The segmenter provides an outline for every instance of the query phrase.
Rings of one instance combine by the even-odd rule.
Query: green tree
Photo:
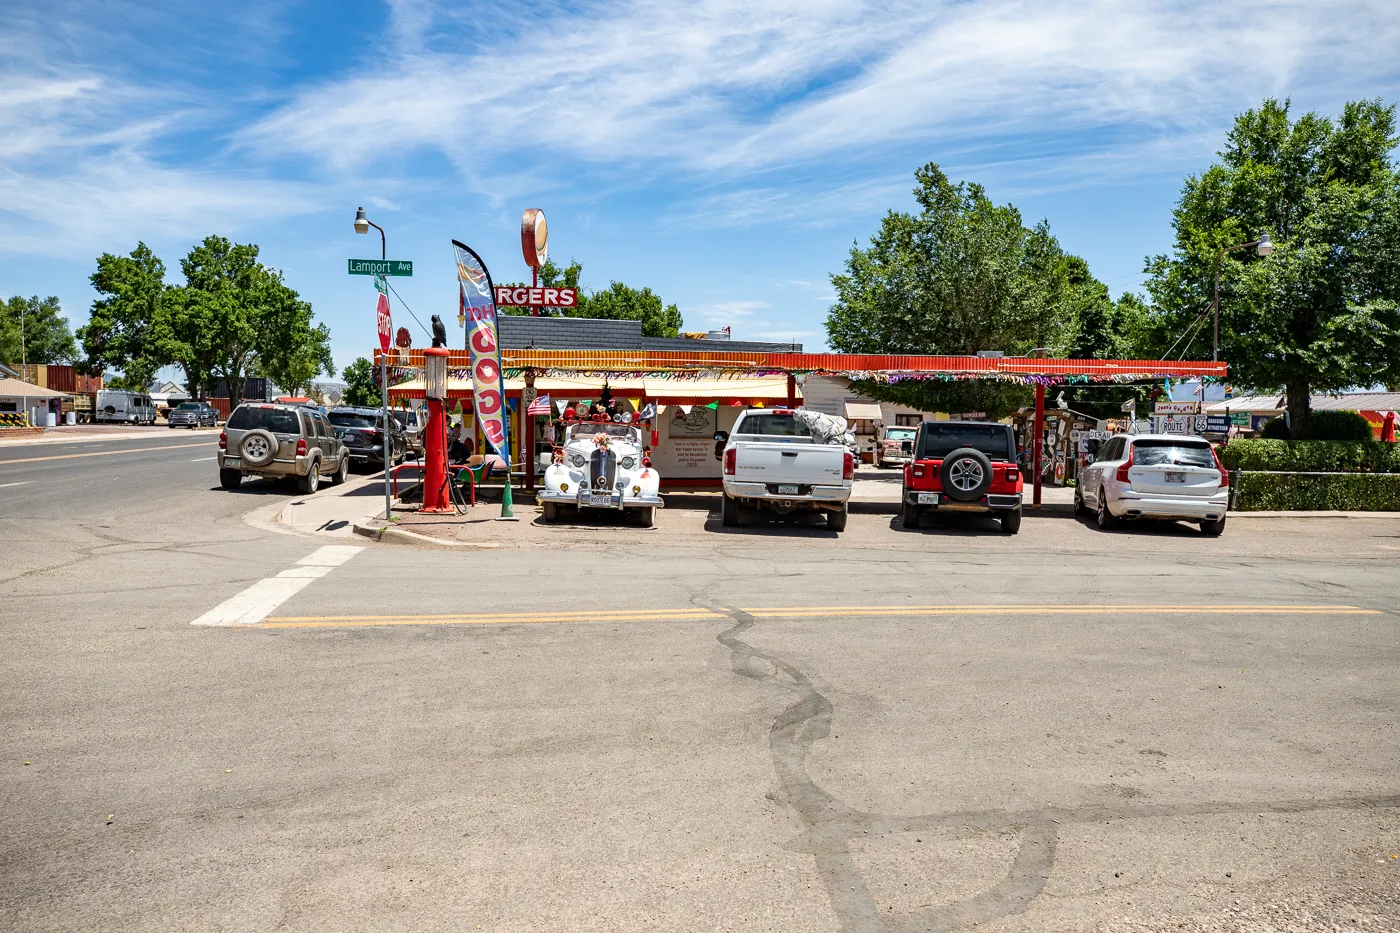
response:
[[[571,288],[578,290],[578,304],[572,308],[564,309],[564,317],[641,321],[643,335],[658,337],[677,337],[683,325],[683,317],[676,305],[665,305],[660,297],[648,288],[638,289],[613,280],[606,290],[590,293],[580,283],[582,268],[580,263],[573,259],[563,270],[551,260],[539,268],[539,279],[542,287]],[[501,308],[503,313],[517,315],[531,314],[530,308]],[[522,283],[511,283],[510,287],[521,287]]]
[[[0,304],[0,360],[44,364],[71,363],[78,357],[77,346],[57,297],[52,296],[41,300],[37,295],[27,298],[15,296]]]
[[[1221,358],[1230,362],[1232,382],[1265,391],[1284,389],[1293,437],[1303,434],[1311,393],[1400,381],[1400,178],[1389,157],[1395,146],[1395,108],[1378,100],[1347,103],[1337,121],[1311,112],[1292,121],[1288,102],[1270,100],[1238,117],[1216,164],[1186,181],[1174,215],[1176,238],[1173,254],[1149,258],[1147,289],[1152,299],[1152,329],[1160,343],[1182,332],[1210,307],[1216,251],[1270,233],[1276,246],[1267,259],[1245,249],[1226,254],[1221,265]],[[1199,358],[1210,356],[1209,319],[1189,355]]]
[[[995,206],[979,184],[954,183],[932,162],[916,171],[918,215],[891,211],[866,249],[853,245],[844,273],[831,276],[838,297],[826,320],[829,345],[840,352],[971,355],[980,350],[998,350],[1017,356],[1041,347],[1063,356],[1077,340],[1076,294],[1071,285],[1071,268],[1081,272],[1079,301],[1091,299],[1087,269],[1078,258],[1066,256],[1044,222],[1027,228],[1013,205]],[[1018,384],[987,382],[857,383],[858,392],[930,411],[984,410],[990,417],[1001,417],[1030,400],[1030,390]]]
[[[374,369],[371,361],[364,357],[359,357],[343,370],[341,378],[347,384],[341,401],[347,406],[374,407],[380,402],[380,393],[376,384]]]
[[[165,265],[142,241],[127,257],[104,253],[97,260],[97,270],[90,278],[92,286],[102,296],[93,303],[88,323],[76,331],[85,355],[84,368],[96,373],[112,367],[120,369],[134,382],[146,387],[163,362],[150,334],[167,286],[164,281]]]
[[[185,371],[185,389],[195,398],[204,398],[212,381],[219,351],[213,340],[215,332],[207,303],[197,300],[197,295],[185,286],[170,286],[157,307],[157,313],[151,331],[151,342],[156,358],[179,365]]]

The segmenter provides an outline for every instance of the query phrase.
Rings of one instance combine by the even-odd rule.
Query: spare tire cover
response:
[[[240,453],[244,462],[252,466],[263,466],[269,464],[275,459],[279,446],[279,440],[270,432],[263,429],[252,429],[240,440],[239,447]]]
[[[940,479],[944,493],[955,500],[974,501],[985,495],[991,484],[993,472],[989,458],[979,450],[965,447],[956,449],[943,458],[940,474]]]

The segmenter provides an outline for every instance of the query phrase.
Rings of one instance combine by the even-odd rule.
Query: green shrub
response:
[[[1400,445],[1369,440],[1360,442],[1324,441],[1290,441],[1257,439],[1234,440],[1218,450],[1223,466],[1230,470],[1282,472],[1400,473]]]
[[[1241,472],[1238,478],[1235,506],[1236,511],[1400,511],[1400,474],[1361,473],[1341,474]]]
[[[1260,437],[1265,439],[1282,440],[1291,440],[1291,435],[1290,430],[1283,417],[1278,417],[1272,419],[1265,423],[1260,433]]]
[[[1356,411],[1344,410],[1317,410],[1310,412],[1304,424],[1301,439],[1305,440],[1364,441],[1373,439],[1374,433],[1368,421]]]

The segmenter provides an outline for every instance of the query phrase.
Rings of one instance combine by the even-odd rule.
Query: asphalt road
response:
[[[0,927],[21,930],[929,930],[1392,929],[1400,924],[1400,749],[1396,589],[1400,520],[1238,520],[1217,540],[1183,527],[1106,534],[1064,517],[1032,516],[1014,538],[971,523],[896,532],[886,514],[855,514],[844,537],[778,525],[732,532],[698,519],[688,533],[593,525],[524,536],[525,546],[466,552],[314,540],[252,527],[242,514],[288,492],[258,483],[234,495],[218,489],[207,449],[155,441],[144,452],[19,463],[50,450],[0,448],[1,698]],[[240,611],[258,624],[212,626]]]

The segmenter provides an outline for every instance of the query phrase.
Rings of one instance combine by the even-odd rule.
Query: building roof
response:
[[[0,397],[11,398],[49,399],[71,397],[72,393],[68,393],[52,390],[15,379],[11,378],[0,378]]]
[[[801,352],[801,343],[730,340],[707,340],[687,338],[660,338],[643,336],[641,321],[580,318],[501,315],[497,318],[501,346],[506,349],[577,350],[725,350],[736,352]]]
[[[1400,393],[1345,393],[1338,395],[1321,395],[1315,394],[1310,397],[1310,407],[1314,410],[1340,410],[1375,411],[1400,410]],[[1286,406],[1286,399],[1281,393],[1261,396],[1244,396],[1210,403],[1205,406],[1205,412],[1282,412]]]

